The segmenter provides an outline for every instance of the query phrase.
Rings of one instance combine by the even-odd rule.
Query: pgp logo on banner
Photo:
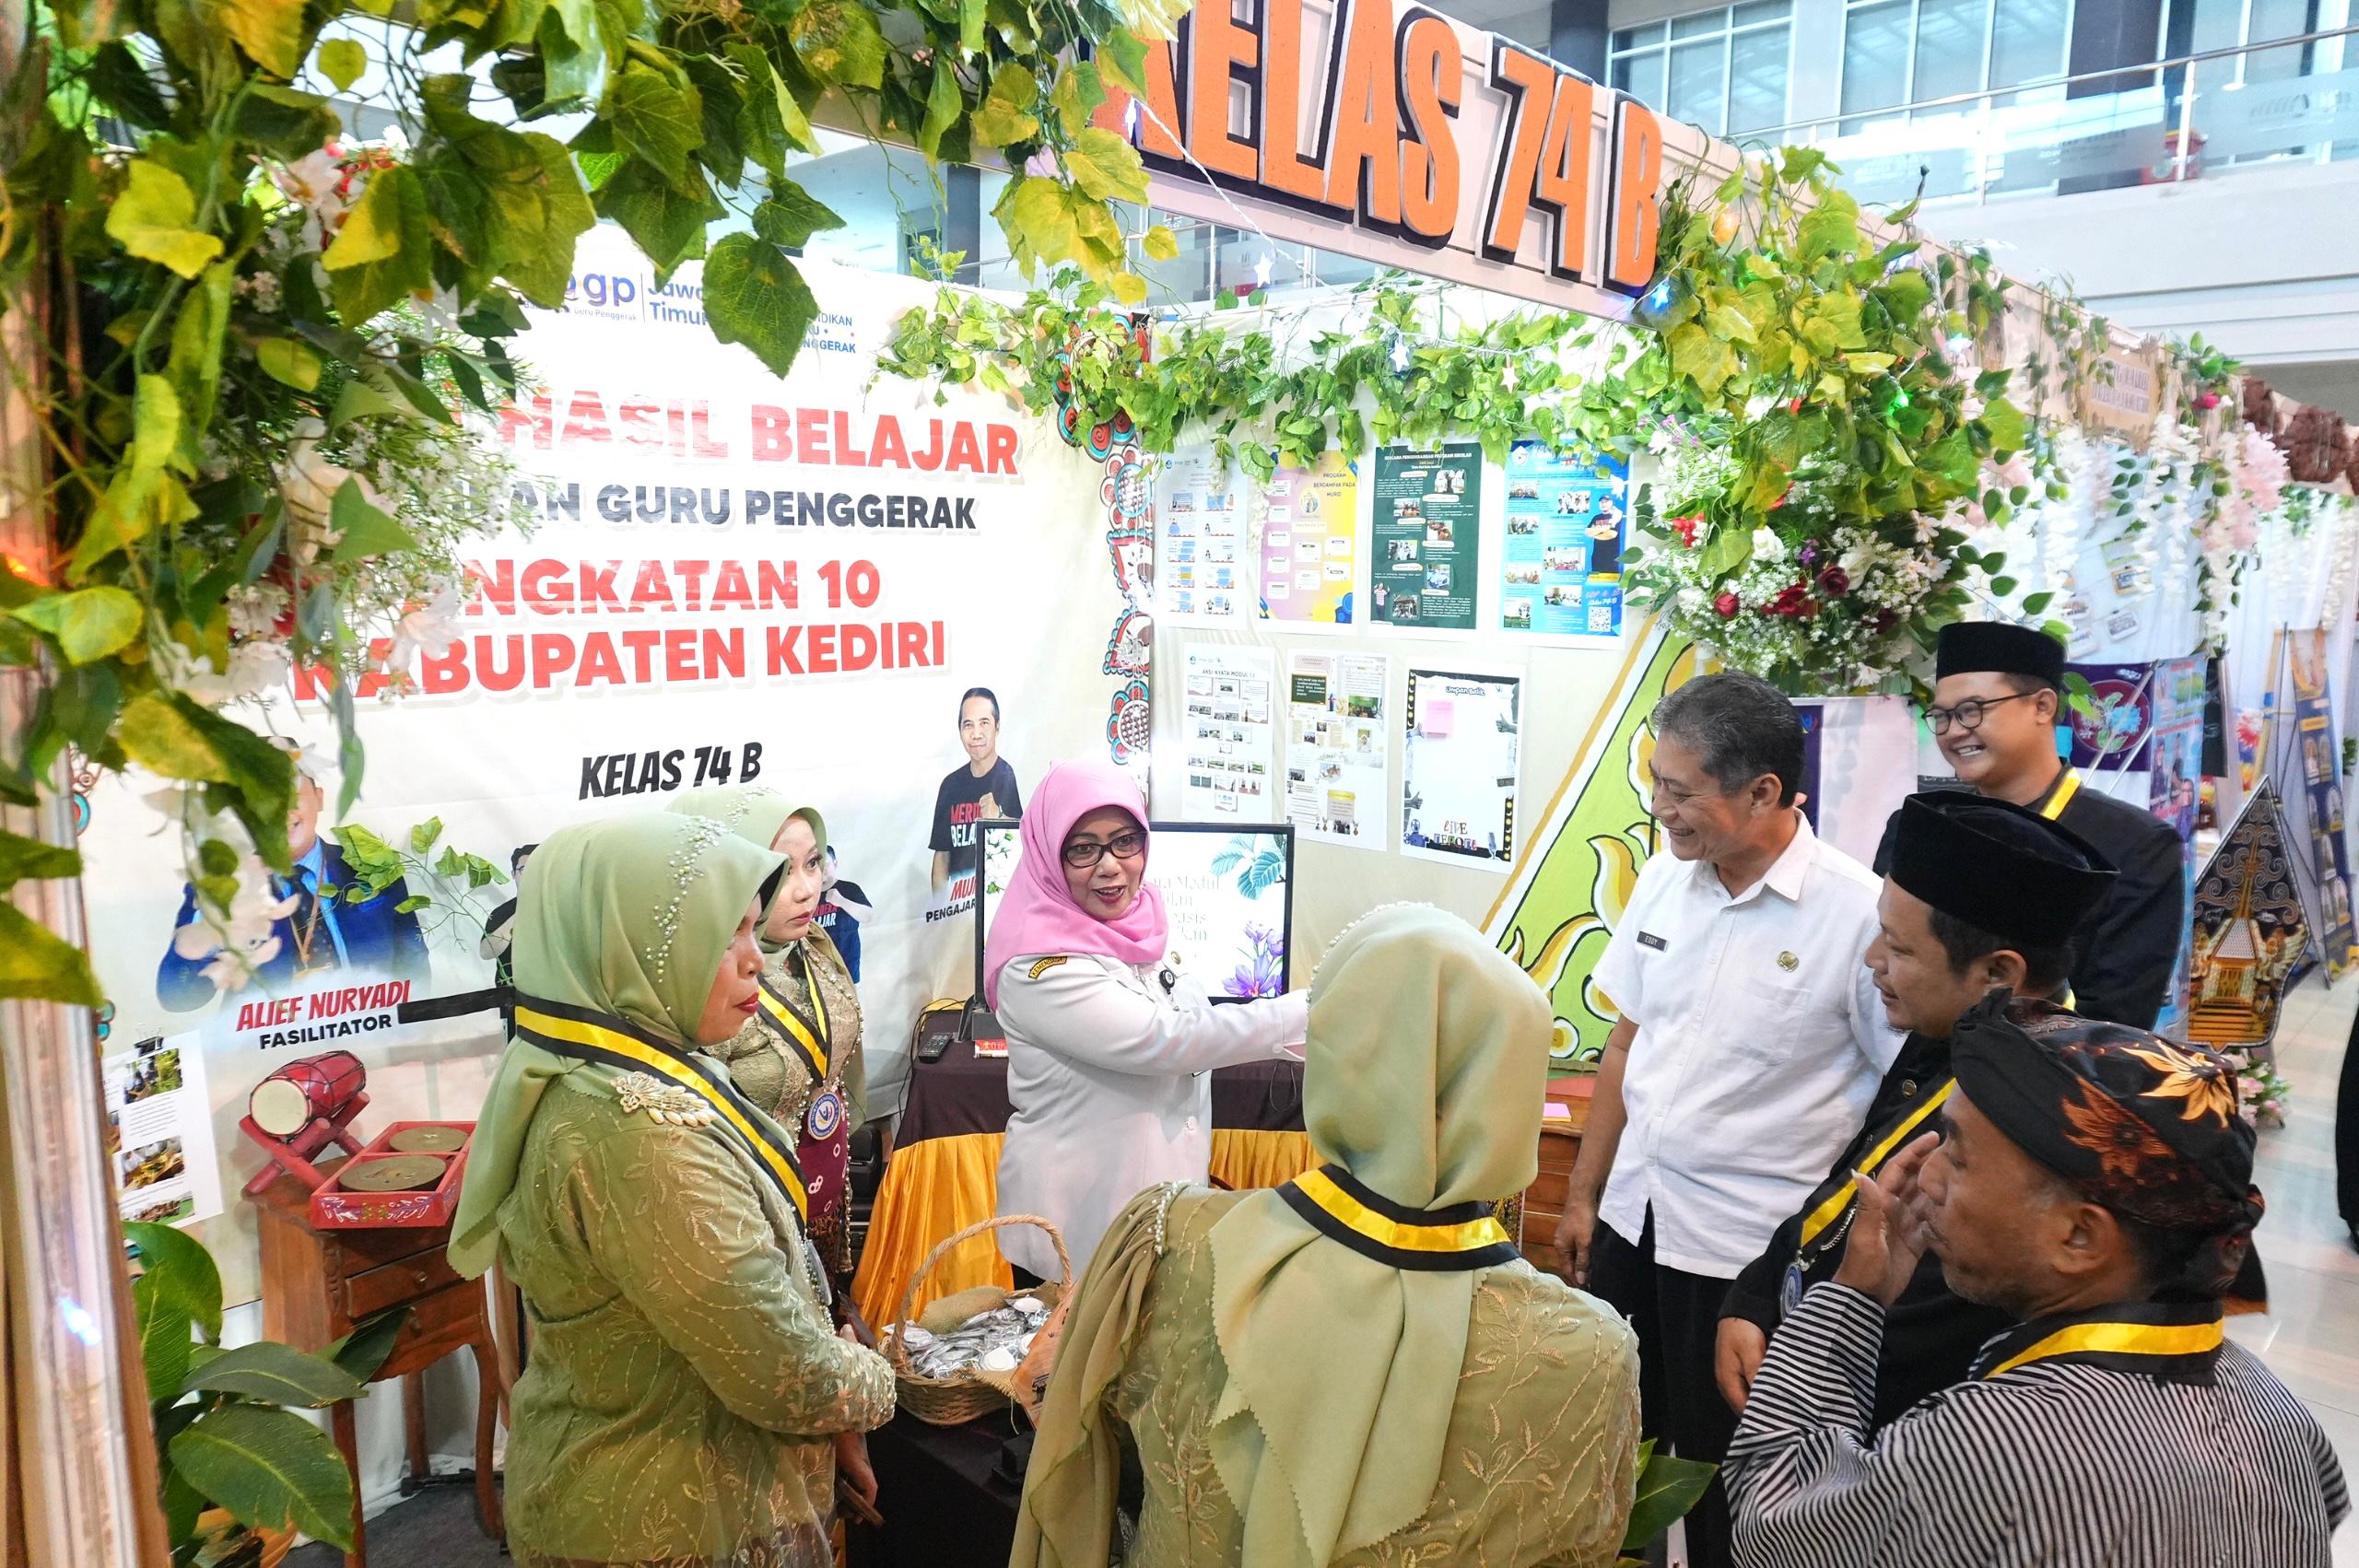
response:
[[[585,271],[570,276],[566,293],[566,312],[573,315],[635,322],[647,319],[642,303],[649,291],[647,279],[641,275],[616,272]],[[698,319],[702,320],[699,301]]]

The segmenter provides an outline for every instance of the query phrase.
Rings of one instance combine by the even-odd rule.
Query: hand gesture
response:
[[[1906,1290],[1927,1246],[1926,1212],[1929,1206],[1919,1188],[1918,1176],[1926,1159],[1940,1142],[1940,1133],[1930,1131],[1919,1136],[1888,1162],[1878,1178],[1855,1175],[1857,1209],[1847,1242],[1845,1257],[1834,1281],[1866,1293],[1888,1307]]]
[[[995,794],[987,792],[978,802],[980,815],[984,818],[996,818],[1002,815],[995,798]]]

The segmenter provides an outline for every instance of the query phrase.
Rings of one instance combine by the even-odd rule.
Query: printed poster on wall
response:
[[[1387,448],[1376,451],[1372,494],[1372,603],[1377,622],[1456,630],[1474,630],[1480,574],[1479,501],[1483,467],[1480,447],[1472,443],[1447,443],[1431,450]]]
[[[1386,806],[1391,798],[1389,766],[1391,731],[1384,718],[1391,660],[1385,655],[1333,655],[1289,652],[1287,665],[1286,817],[1302,837],[1378,850],[1387,848]]]
[[[1253,603],[1248,555],[1248,520],[1242,471],[1222,464],[1209,448],[1191,448],[1162,457],[1153,488],[1157,529],[1155,576],[1160,614],[1168,620],[1216,624],[1244,622]]]
[[[101,1058],[100,1065],[108,1123],[106,1137],[116,1176],[119,1215],[124,1221],[181,1224],[208,1219],[222,1211],[222,1182],[217,1154],[200,1034],[143,1039],[131,1049]]]
[[[2206,728],[2206,660],[2197,657],[2164,661],[2155,666],[2152,726],[2148,746],[2148,806],[2154,816],[2172,828],[2181,840],[2184,907],[2192,908],[2195,876],[2195,836]],[[2166,1005],[2157,1019],[2156,1032],[2176,1033],[2185,1016],[2184,1000],[2189,979],[2189,948],[2183,931]]]
[[[2298,748],[2299,790],[2289,791],[2287,824],[2297,836],[2294,859],[2316,895],[2311,906],[2319,954],[2332,977],[2349,974],[2356,959],[2341,779],[2341,756],[2335,728],[2325,631],[2313,629],[2279,634],[2287,649],[2284,664],[2292,688],[2294,745]],[[2289,777],[2295,770],[2280,766],[2279,777]]]
[[[1271,649],[1196,644],[1184,650],[1182,733],[1184,775],[1180,815],[1191,821],[1267,821],[1276,816],[1270,773],[1274,734],[1274,655]]]
[[[662,283],[617,229],[583,235],[569,306],[534,311],[515,352],[536,383],[493,431],[535,526],[472,540],[459,551],[478,590],[410,663],[417,692],[388,702],[372,681],[356,694],[368,761],[362,798],[338,821],[339,775],[324,682],[304,670],[265,690],[249,717],[307,746],[288,834],[300,869],[270,888],[276,912],[257,940],[261,984],[247,985],[192,909],[177,845],[136,788],[97,778],[76,798],[99,980],[112,1001],[102,1057],[148,1038],[199,1040],[223,1211],[194,1228],[220,1262],[230,1305],[254,1300],[261,1280],[254,1210],[233,1192],[264,1161],[237,1129],[252,1087],[283,1063],[341,1048],[362,1059],[370,1103],[355,1126],[372,1137],[394,1120],[475,1117],[502,1045],[497,1011],[421,1019],[416,1007],[492,983],[493,912],[515,889],[436,871],[445,848],[479,858],[511,879],[524,852],[560,827],[616,813],[650,811],[699,783],[765,786],[825,813],[838,882],[832,933],[858,968],[872,1106],[897,1104],[918,1008],[973,984],[971,929],[952,914],[976,877],[975,822],[1021,811],[1053,759],[1107,754],[1106,633],[1125,604],[1106,562],[1105,467],[997,398],[870,380],[898,314],[935,297],[933,286],[805,262],[822,310],[789,378],[710,335],[693,263]],[[360,880],[372,841],[409,856],[380,887]],[[258,614],[281,607],[267,579],[253,590]],[[1039,614],[1044,582],[1056,585],[1056,614]],[[441,825],[427,854],[408,851],[431,824]]]
[[[1505,537],[1502,554],[1500,626],[1506,631],[1550,636],[1614,637],[1619,634],[1623,610],[1622,556],[1627,531],[1627,466],[1613,460],[1591,462],[1561,454],[1546,442],[1528,439],[1515,442],[1506,466]]]
[[[1310,471],[1281,464],[1269,486],[1254,487],[1260,578],[1259,618],[1295,630],[1347,626],[1354,621],[1354,592],[1358,575],[1357,467],[1331,449]]]
[[[2151,662],[2130,663],[2067,663],[2066,670],[2088,681],[2095,710],[2095,714],[2070,710],[2071,741],[2069,761],[2075,767],[2112,774],[2147,769],[2151,737],[2155,721],[2158,665]]]
[[[1455,863],[1470,863],[1505,875],[1513,861],[1519,766],[1520,676],[1466,673],[1413,668],[1408,674],[1402,794],[1402,848],[1411,856]]]

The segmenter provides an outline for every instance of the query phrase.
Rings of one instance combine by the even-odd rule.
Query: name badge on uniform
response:
[[[1797,1311],[1802,1302],[1805,1287],[1805,1268],[1798,1256],[1788,1267],[1782,1279],[1780,1295],[1781,1313],[1789,1317]]]
[[[824,1089],[813,1096],[807,1110],[805,1130],[808,1137],[815,1141],[827,1141],[841,1128],[845,1120],[845,1107],[841,1097],[832,1089]]]
[[[1659,951],[1667,951],[1667,942],[1663,937],[1640,930],[1636,940],[1640,945]]]

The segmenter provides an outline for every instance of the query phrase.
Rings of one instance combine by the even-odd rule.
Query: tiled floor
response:
[[[2332,1143],[2337,1079],[2359,996],[2359,978],[2346,979],[2329,991],[2315,975],[2286,1000],[2276,1039],[2277,1065],[2292,1089],[2286,1126],[2262,1133],[2257,1178],[2269,1206],[2257,1235],[2271,1296],[2269,1315],[2231,1318],[2234,1337],[2261,1356],[2294,1392],[2307,1401],[2353,1478],[2359,1478],[2359,1257],[2336,1210]],[[2334,1560],[2337,1568],[2359,1568],[2359,1522],[2338,1532]]]

